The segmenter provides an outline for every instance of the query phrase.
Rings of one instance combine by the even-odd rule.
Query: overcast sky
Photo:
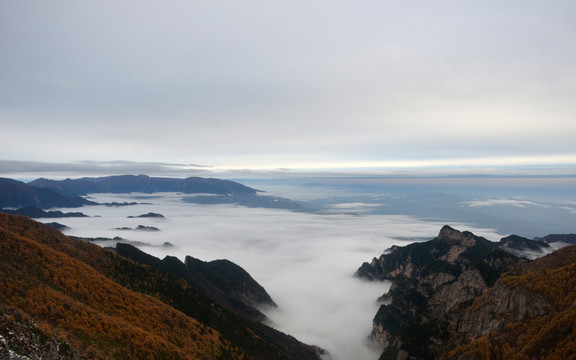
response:
[[[0,158],[5,166],[38,166],[47,163],[82,165],[122,160],[156,166],[190,164],[210,166],[202,169],[306,169],[489,165],[576,165],[576,2],[572,0],[451,1],[327,0],[226,1],[60,0],[44,1],[0,0],[0,129]]]

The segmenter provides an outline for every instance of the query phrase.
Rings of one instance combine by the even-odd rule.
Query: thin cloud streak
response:
[[[527,206],[531,206],[550,207],[547,205],[538,203],[531,201],[526,200],[508,199],[489,199],[485,200],[477,200],[471,201],[464,203],[472,207],[483,207],[499,205],[503,205],[516,207],[523,208]]]
[[[458,159],[419,161],[409,161],[329,163],[292,164],[293,168],[281,168],[256,165],[252,167],[235,165],[222,167],[196,164],[126,161],[81,161],[57,163],[53,162],[0,160],[0,177],[10,177],[31,180],[41,177],[60,179],[71,177],[102,176],[136,174],[143,174],[152,176],[183,177],[197,176],[206,177],[221,177],[231,179],[319,177],[418,177],[429,176],[433,177],[466,176],[506,176],[527,177],[540,176],[551,177],[573,176],[576,170],[576,157],[567,155],[554,157],[522,158]]]
[[[571,165],[576,164],[576,155],[566,154],[560,155],[538,156],[497,157],[479,158],[457,158],[437,159],[378,161],[333,162],[313,163],[304,163],[284,164],[286,169],[297,170],[310,170],[314,169],[321,170],[372,169],[394,169],[417,168],[425,169],[428,168],[451,167],[468,168],[480,167],[539,166],[548,166]],[[240,165],[241,166],[215,166],[213,170],[224,170],[245,169],[248,167]],[[273,170],[277,167],[259,167],[256,164],[253,170]]]
[[[212,167],[204,165],[151,162],[117,161],[81,161],[66,163],[62,163],[31,161],[0,160],[0,176],[10,176],[18,178],[33,179],[37,177],[49,177],[53,179],[72,177],[100,176],[130,174],[160,175],[176,177],[200,175],[205,175]]]

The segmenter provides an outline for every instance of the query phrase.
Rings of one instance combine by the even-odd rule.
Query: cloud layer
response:
[[[470,159],[546,157],[546,165],[576,154],[572,133],[576,133],[576,72],[572,69],[576,59],[576,5],[571,1],[450,1],[440,4],[422,0],[407,4],[396,1],[280,1],[208,2],[173,0],[166,2],[122,0],[82,4],[69,0],[40,3],[25,0],[0,4],[0,46],[7,55],[0,59],[3,74],[0,86],[0,127],[10,136],[3,139],[0,150],[6,160],[67,162],[86,160],[213,164],[217,167],[292,167],[330,164],[337,167],[363,162],[459,160],[460,165]]]
[[[61,219],[72,228],[66,233],[79,236],[108,237],[121,236],[129,240],[152,244],[141,248],[155,256],[175,255],[183,259],[187,254],[204,260],[223,258],[232,260],[250,272],[253,277],[265,287],[280,307],[267,313],[275,327],[296,337],[302,341],[320,346],[328,350],[335,360],[357,359],[364,360],[377,358],[380,351],[367,345],[366,340],[371,330],[372,319],[377,310],[376,298],[386,292],[388,284],[364,282],[351,276],[364,261],[369,261],[392,245],[400,245],[412,241],[435,237],[443,223],[420,221],[408,216],[378,216],[324,215],[290,212],[281,210],[255,209],[221,205],[201,206],[182,202],[180,196],[173,194],[137,196],[133,195],[96,196],[96,200],[104,202],[136,201],[149,204],[121,207],[89,206],[81,210],[87,214],[101,217]],[[159,232],[120,232],[114,229],[118,227],[135,227],[139,225],[159,227]],[[126,218],[149,212],[162,213],[166,219]],[[499,235],[488,229],[473,229],[466,227],[490,239],[500,239]],[[175,244],[174,248],[160,247],[166,241]]]

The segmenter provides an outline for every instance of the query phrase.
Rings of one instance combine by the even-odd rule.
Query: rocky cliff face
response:
[[[463,311],[455,324],[454,331],[460,335],[461,342],[452,342],[451,348],[442,357],[448,360],[456,359],[461,360],[467,359],[490,358],[562,359],[573,358],[576,353],[576,247],[568,246],[536,260],[524,263],[502,276],[495,285],[475,300],[473,304]]]
[[[502,249],[522,250],[527,247],[537,251],[546,247],[547,241],[531,240],[513,236],[505,238],[497,244],[468,232],[460,232],[445,225],[436,238],[431,241],[393,248],[390,252],[363,264],[357,271],[357,276],[369,279],[389,280],[393,282],[388,293],[380,297],[384,302],[373,319],[372,341],[386,345],[380,359],[455,359],[506,358],[511,354],[528,354],[528,358],[547,358],[542,354],[570,353],[576,352],[576,281],[571,274],[576,274],[576,247],[567,247],[535,261],[520,258]]]
[[[80,357],[67,341],[60,339],[52,334],[48,334],[41,330],[28,320],[17,310],[4,307],[0,307],[0,360],[29,360],[33,359],[56,360],[79,360]]]
[[[485,302],[478,302],[464,311],[454,323],[456,331],[466,340],[470,341],[476,338],[493,333],[499,332],[504,330],[505,325],[546,314],[551,309],[551,303],[542,296],[529,291],[518,291],[513,288],[497,285],[488,292],[487,297],[482,297]]]
[[[436,238],[428,242],[411,244],[405,247],[397,247],[391,252],[362,265],[356,275],[367,279],[393,280],[390,291],[381,298],[389,303],[381,306],[374,319],[372,339],[387,346],[382,358],[402,358],[406,356],[427,359],[441,354],[454,338],[457,330],[467,333],[466,324],[458,322],[463,309],[471,305],[474,300],[488,290],[510,266],[519,264],[522,260],[500,249],[497,244],[468,232],[461,232],[445,225]]]

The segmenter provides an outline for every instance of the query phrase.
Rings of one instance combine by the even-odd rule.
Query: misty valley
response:
[[[386,1],[133,1],[18,1],[0,1],[0,360],[477,360],[576,360],[576,1]]]
[[[563,359],[576,350],[576,259],[574,227],[576,204],[570,182],[540,180],[523,189],[513,188],[507,179],[441,179],[252,179],[236,181],[200,178],[176,179],[147,177],[143,175],[59,180],[38,179],[30,183],[0,178],[0,267],[2,292],[0,299],[0,358],[15,359],[53,356],[68,358],[332,359],[417,359],[534,358]],[[106,302],[94,299],[115,293]]]

